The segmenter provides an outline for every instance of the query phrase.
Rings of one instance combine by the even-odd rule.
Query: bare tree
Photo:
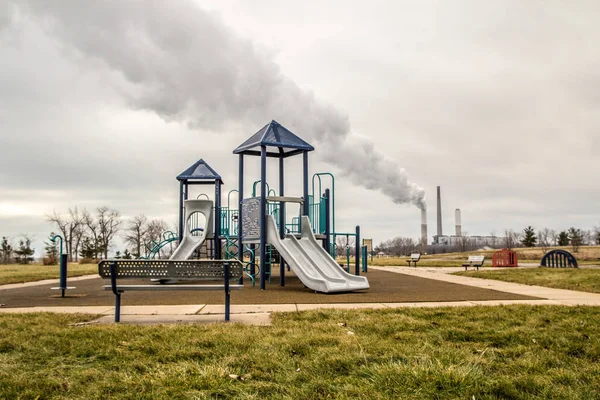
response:
[[[515,232],[511,229],[506,229],[504,233],[504,239],[503,237],[504,247],[510,250],[516,247],[520,241],[520,234],[517,232]]]
[[[97,209],[97,220],[99,232],[99,240],[104,258],[108,258],[108,252],[116,235],[119,230],[121,222],[121,217],[119,212],[106,206],[102,206]]]
[[[350,248],[350,254],[353,254],[352,249],[354,245],[354,239],[350,236],[347,241],[346,236],[338,236],[336,239],[336,256],[340,257],[342,256],[346,256],[346,252],[348,247]]]
[[[73,261],[74,247],[73,249],[74,237],[78,235],[76,234],[82,223],[82,218],[78,211],[77,207],[73,208],[74,209],[69,208],[67,216],[60,215],[55,210],[52,215],[46,216],[47,221],[55,225],[58,229],[63,237],[67,253],[70,261]]]
[[[378,246],[376,247],[375,251],[378,252],[382,251],[389,255],[396,256],[400,256],[407,255],[415,251],[420,243],[411,238],[405,237],[396,237],[383,242]]]
[[[496,232],[497,231],[493,230],[490,232],[490,236],[488,240],[488,244],[493,248],[496,248],[498,240],[497,235],[496,237]]]
[[[545,228],[537,232],[539,246],[542,248],[544,254],[547,252],[549,247],[550,247],[552,238],[551,230],[547,228]]]
[[[465,252],[471,250],[472,246],[472,241],[467,232],[463,232],[463,233],[457,240],[457,245],[458,251],[463,252]]]
[[[149,221],[147,225],[146,233],[143,239],[144,246],[146,247],[146,251],[150,251],[154,243],[160,243],[163,239],[163,234],[168,228],[168,226],[164,220],[160,219],[154,219]],[[159,258],[166,256],[167,251],[173,249],[170,247],[167,249],[163,248],[159,250]]]
[[[600,245],[600,226],[594,226],[593,231],[593,243],[597,245]]]
[[[554,246],[557,246],[558,244],[559,233],[554,230],[555,229],[550,229],[549,235],[551,240],[551,244]]]
[[[98,252],[100,243],[99,238],[100,235],[98,222],[94,218],[87,210],[84,210],[82,219],[87,231],[89,238],[88,243],[92,243],[90,249],[92,249],[94,254],[94,259],[98,259]]]
[[[141,256],[141,253],[144,248],[144,242],[147,235],[148,228],[148,224],[147,219],[143,214],[129,218],[128,224],[125,230],[123,237],[125,243],[131,245],[133,248],[133,256],[137,258]]]

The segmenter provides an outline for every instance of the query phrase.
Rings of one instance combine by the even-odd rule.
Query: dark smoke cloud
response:
[[[412,203],[421,208],[425,207],[423,189],[409,180],[405,171],[393,160],[387,157],[367,138],[351,134],[348,116],[331,106],[317,100],[314,94],[301,88],[283,75],[269,52],[238,36],[221,21],[219,15],[200,9],[190,1],[169,2],[165,1],[114,0],[92,1],[68,0],[53,2],[42,0],[25,0],[17,2],[0,1],[0,25],[29,18],[34,19],[60,44],[71,57],[86,66],[108,70],[106,84],[115,86],[132,108],[152,111],[165,120],[184,123],[192,128],[225,129],[231,124],[247,121],[259,126],[272,119],[277,120],[311,142],[320,143],[319,153],[323,160],[336,166],[355,183],[369,189],[380,190],[397,203]]]

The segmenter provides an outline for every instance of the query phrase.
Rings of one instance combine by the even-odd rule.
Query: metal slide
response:
[[[326,252],[315,238],[310,225],[310,219],[306,216],[302,217],[302,237],[298,239],[293,235],[286,235],[281,239],[273,216],[268,214],[266,224],[267,232],[267,242],[275,247],[294,271],[304,285],[313,290],[326,293],[356,291],[354,290],[369,289],[368,278],[349,274],[341,268],[335,260]]]
[[[185,214],[185,225],[183,239],[171,256],[169,260],[187,260],[192,256],[195,250],[203,244],[206,238],[212,237],[212,224],[213,202],[209,200],[187,200],[184,202]],[[206,221],[205,227],[202,235],[196,236],[192,235],[191,230],[191,225],[190,216],[197,212],[204,214]]]

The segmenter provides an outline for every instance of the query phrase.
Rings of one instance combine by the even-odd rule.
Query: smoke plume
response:
[[[130,107],[154,112],[166,121],[178,121],[194,128],[223,129],[227,124],[245,122],[257,128],[273,118],[318,147],[322,159],[336,166],[356,184],[369,189],[379,190],[397,203],[412,203],[421,208],[425,207],[423,189],[409,180],[405,170],[375,147],[369,139],[351,133],[348,116],[329,105],[318,101],[312,93],[301,88],[283,74],[271,55],[248,40],[239,37],[223,23],[218,14],[204,11],[189,0],[175,1],[110,0],[96,1],[66,0],[59,2],[39,0],[0,1],[0,21],[17,24],[24,19],[33,19],[79,63],[106,70],[106,84],[114,86],[122,95]]]

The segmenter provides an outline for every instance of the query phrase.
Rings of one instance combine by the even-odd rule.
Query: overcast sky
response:
[[[178,187],[175,177],[201,157],[224,177],[226,191],[237,188],[237,159],[232,150],[273,118],[317,147],[311,155],[311,172],[332,171],[336,176],[336,215],[339,230],[351,230],[359,223],[365,237],[373,237],[376,243],[398,235],[418,238],[420,231],[419,205],[425,200],[429,206],[429,236],[435,233],[435,186],[442,186],[444,233],[454,233],[454,208],[462,209],[463,231],[478,236],[526,227],[564,229],[573,226],[587,230],[600,223],[597,157],[600,150],[600,53],[600,7],[596,1],[301,1],[106,1],[100,2],[25,0],[0,0],[0,236],[34,235],[38,249],[52,228],[44,221],[47,213],[108,205],[117,209],[127,218],[140,213],[176,222]],[[300,195],[301,160],[292,160],[287,167],[288,195]],[[257,158],[247,161],[246,185],[259,178]]]

